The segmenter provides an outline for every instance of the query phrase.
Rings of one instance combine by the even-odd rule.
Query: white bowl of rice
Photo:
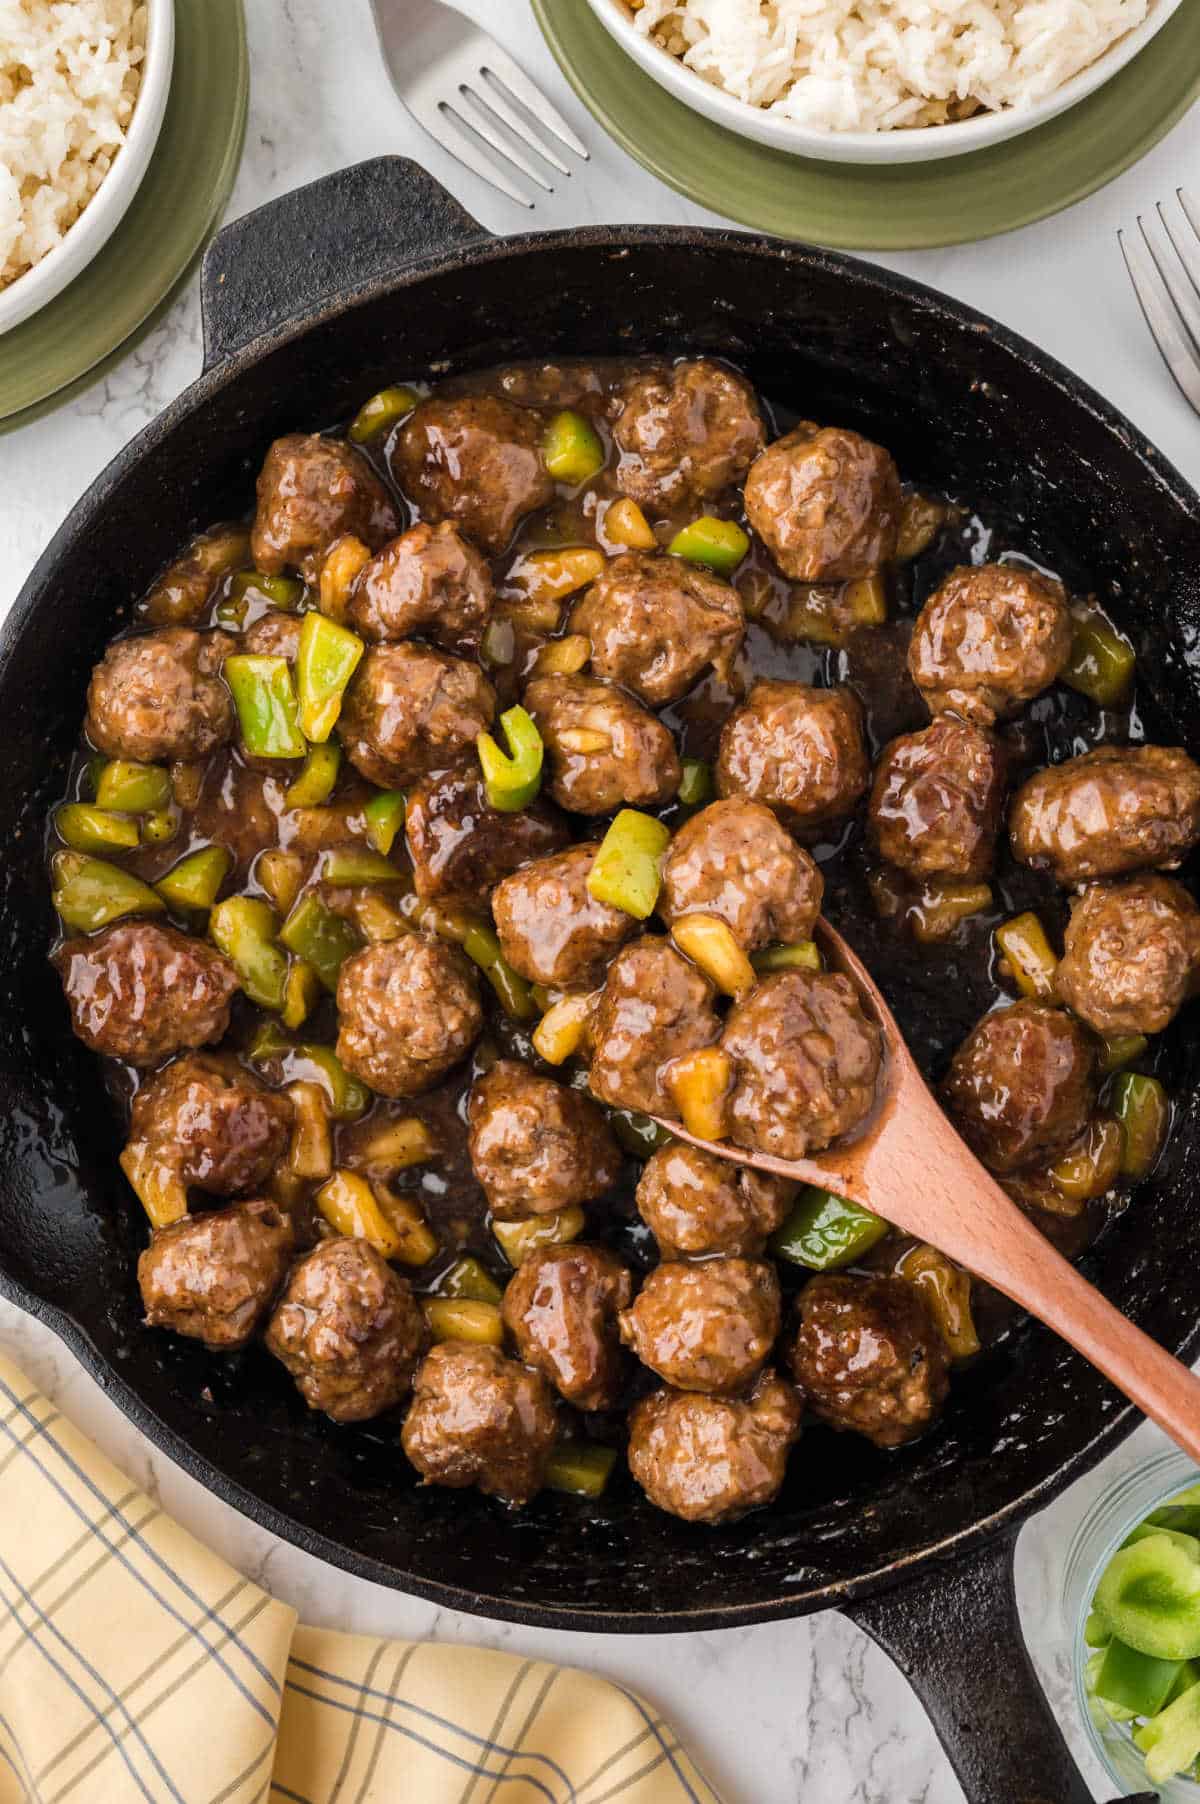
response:
[[[1195,6],[1200,24],[1200,0],[588,0],[594,13],[637,63],[663,87],[696,111],[739,134],[794,154],[842,162],[912,163],[982,149],[1043,123],[1093,92],[1128,63],[1182,4]]]
[[[0,0],[0,334],[30,317],[69,284],[99,251],[128,209],[151,160],[166,109],[174,52],[174,0]]]

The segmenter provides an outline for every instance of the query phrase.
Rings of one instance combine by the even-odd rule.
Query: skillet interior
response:
[[[280,432],[336,420],[396,372],[480,367],[526,356],[705,350],[727,356],[784,405],[855,426],[890,446],[908,478],[965,498],[1078,589],[1097,588],[1137,644],[1140,673],[1178,742],[1200,751],[1195,650],[1200,623],[1200,501],[1066,373],[935,297],[833,258],[725,235],[643,231],[501,245],[450,262],[414,285],[382,284],[350,310],[331,308],[302,339],[280,335],[260,360],[233,359],[174,407],[104,475],[56,540],[19,601],[0,655],[0,816],[7,852],[0,879],[4,964],[0,1043],[0,1286],[43,1309],[117,1384],[124,1407],[212,1488],[328,1558],[463,1608],[581,1627],[667,1628],[733,1622],[836,1602],[932,1549],[997,1525],[1064,1483],[1118,1422],[1115,1393],[1045,1331],[1028,1329],[957,1381],[942,1427],[918,1445],[886,1456],[855,1437],[822,1441],[819,1464],[796,1452],[786,1493],[773,1509],[717,1534],[663,1517],[624,1490],[595,1510],[547,1497],[515,1518],[478,1496],[418,1490],[389,1438],[306,1417],[284,1375],[260,1352],[221,1370],[193,1346],[141,1330],[133,1268],[143,1232],[116,1170],[116,1133],[95,1062],[72,1038],[45,952],[52,926],[41,861],[42,817],[62,788],[90,667],[148,579],[193,529],[242,510],[267,442]],[[1197,1134],[1200,1050],[1185,1048],[1173,1083],[1180,1116],[1163,1171],[1088,1257],[1087,1269],[1128,1315],[1178,1349],[1194,1334],[1200,1291],[1186,1252],[1200,1232]]]

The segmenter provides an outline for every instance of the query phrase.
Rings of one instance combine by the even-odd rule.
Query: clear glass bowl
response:
[[[1085,1670],[1092,1651],[1085,1642],[1085,1627],[1094,1590],[1105,1565],[1132,1529],[1153,1511],[1168,1504],[1181,1491],[1200,1482],[1200,1470],[1181,1452],[1171,1449],[1130,1470],[1099,1496],[1080,1523],[1068,1550],[1063,1581],[1063,1619],[1071,1634],[1070,1653],[1077,1708],[1099,1759],[1126,1794],[1153,1791],[1139,1750],[1133,1745],[1127,1726],[1113,1722],[1086,1693]],[[1180,1775],[1157,1789],[1165,1804],[1200,1804],[1200,1784]]]

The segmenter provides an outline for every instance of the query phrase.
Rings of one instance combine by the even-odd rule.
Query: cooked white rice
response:
[[[15,280],[57,245],[102,183],[123,141],[136,101],[146,34],[146,7],[137,0],[0,0],[0,289]]]
[[[636,25],[703,78],[742,101],[813,127],[834,131],[881,130],[946,123],[978,110],[1025,107],[1053,92],[1144,19],[1154,0],[633,0]]]

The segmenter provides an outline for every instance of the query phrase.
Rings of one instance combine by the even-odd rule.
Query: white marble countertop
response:
[[[613,1638],[540,1632],[457,1616],[327,1568],[242,1519],[147,1446],[49,1333],[0,1301],[0,1343],[115,1460],[191,1530],[311,1620],[354,1630],[479,1642],[588,1666],[623,1679],[659,1702],[734,1804],[957,1804],[962,1792],[906,1684],[856,1629],[835,1615],[688,1637]],[[229,216],[337,167],[388,151],[412,155],[438,174],[485,224],[498,231],[612,221],[711,221],[626,158],[577,106],[541,43],[524,0],[464,0],[546,84],[588,140],[593,162],[531,217],[509,206],[429,145],[395,100],[379,62],[365,0],[250,0],[253,88],[245,156]],[[1184,182],[1200,187],[1200,112],[1197,107],[1136,170],[1059,218],[979,246],[886,257],[891,266],[964,298],[1054,352],[1125,410],[1193,482],[1200,483],[1200,425],[1172,386],[1150,343],[1123,274],[1114,231]],[[194,282],[160,327],[102,382],[56,414],[0,441],[0,608],[7,607],[65,511],[111,457],[199,371],[199,318]],[[1018,1584],[1025,1630],[1040,1671],[1100,1799],[1113,1791],[1086,1752],[1068,1700],[1057,1603],[1062,1560],[1071,1529],[1093,1492],[1162,1441],[1145,1427],[1105,1465],[1027,1527],[1018,1550]]]

